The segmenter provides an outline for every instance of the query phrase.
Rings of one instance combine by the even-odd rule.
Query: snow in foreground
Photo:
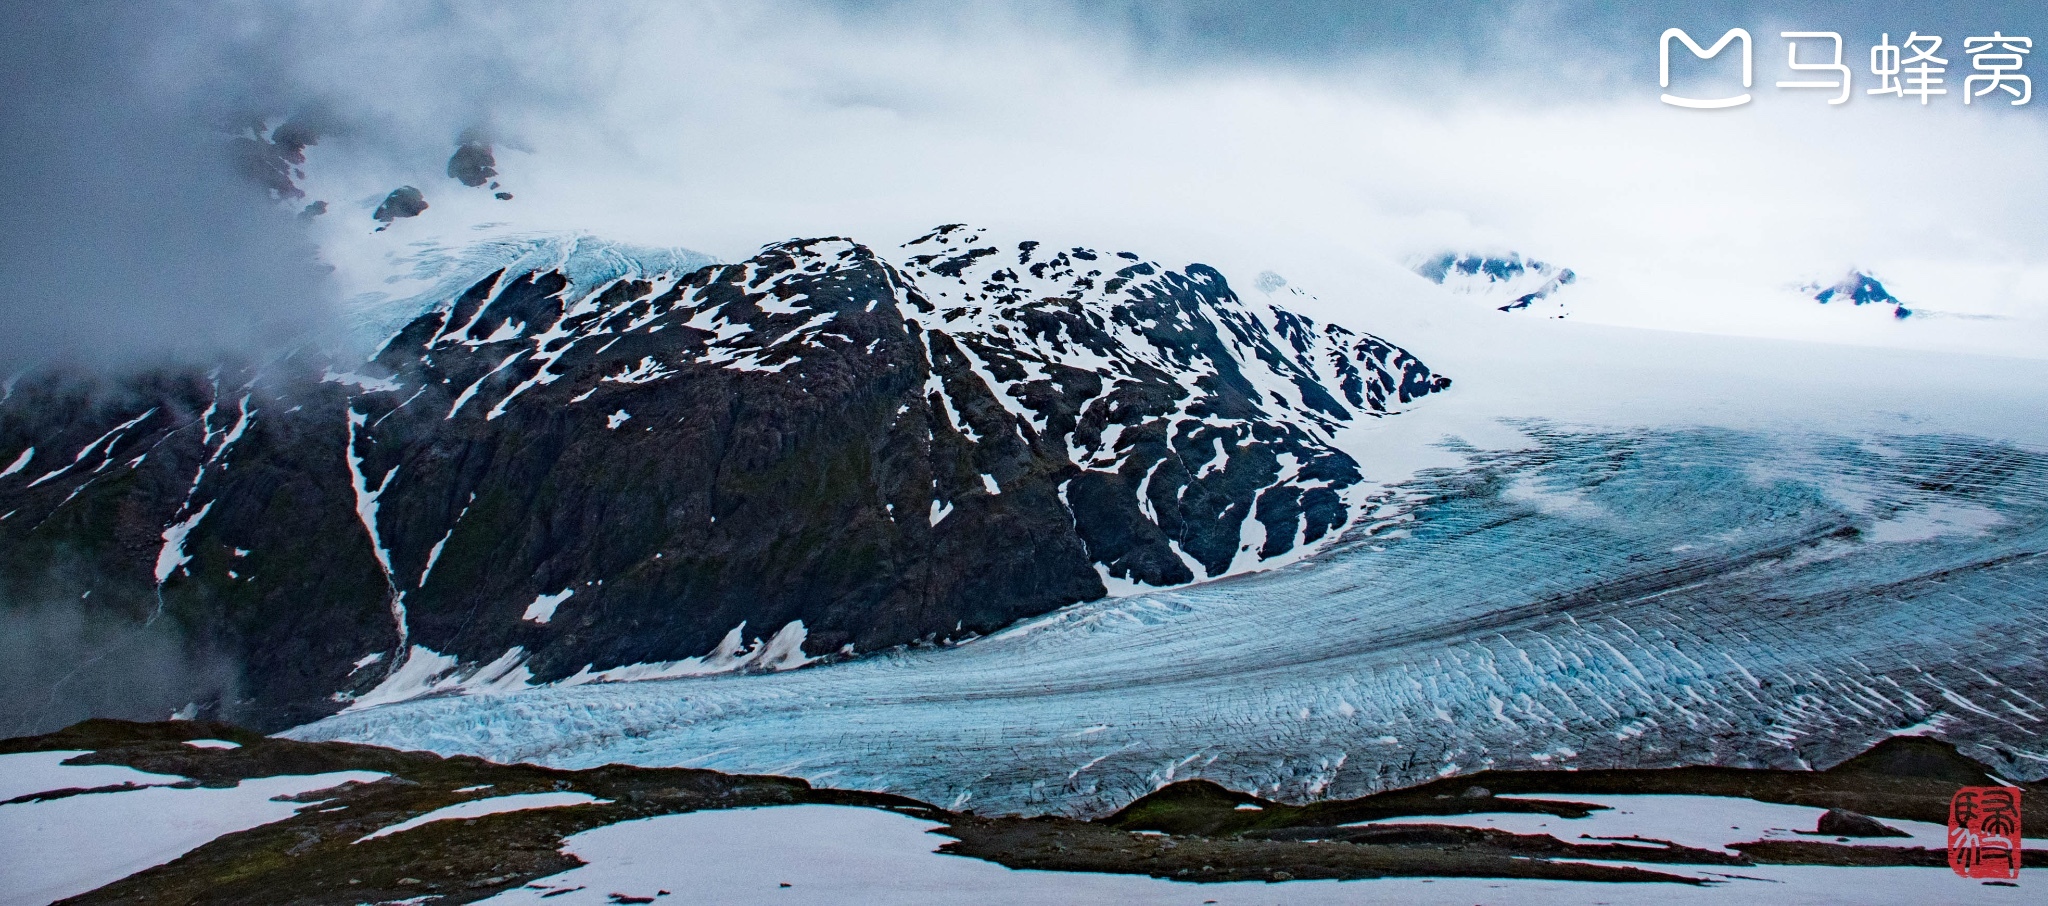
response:
[[[2020,889],[1989,887],[1955,877],[1947,869],[1759,866],[1720,871],[1666,864],[1644,868],[1717,881],[1707,886],[1484,879],[1398,879],[1191,884],[1139,876],[1016,870],[987,862],[935,852],[948,839],[927,833],[938,825],[892,812],[837,806],[799,806],[696,812],[614,824],[571,836],[564,848],[588,864],[483,901],[492,904],[611,904],[614,893],[672,903],[763,904],[983,904],[1066,906],[1070,904],[1353,904],[1369,902],[1420,904],[1673,904],[2022,903],[2027,899]]]
[[[1565,818],[1549,814],[1508,812],[1384,819],[1359,823],[1363,825],[1404,824],[1453,825],[1550,836],[1569,842],[1629,842],[1630,838],[1669,842],[1679,846],[1738,855],[1729,845],[1761,840],[1827,842],[1835,839],[1812,833],[1827,809],[1718,796],[1573,794],[1507,794],[1500,798],[1564,800],[1605,807],[1580,818]],[[1854,839],[1853,845],[1944,849],[1947,845],[1946,826],[1884,817],[1881,823],[1910,836]]]
[[[471,800],[440,808],[397,824],[380,829],[359,839],[358,843],[407,831],[437,821],[478,818],[489,815],[522,810],[589,804],[604,804],[610,802],[583,793],[569,792],[552,792],[507,795]]]
[[[80,789],[131,784],[138,786],[165,785],[182,781],[183,777],[145,772],[119,765],[63,765],[64,760],[88,753],[83,750],[69,750],[0,755],[0,801],[53,790],[76,788]]]
[[[120,792],[89,793],[42,801],[0,805],[0,906],[38,906],[80,894],[172,860],[219,837],[291,817],[304,803],[276,800],[351,782],[371,782],[386,775],[365,771],[345,771],[311,775],[291,775],[244,780],[233,788],[172,789],[160,785]],[[55,790],[135,784],[168,784],[185,779],[114,766],[65,766],[59,762],[84,752],[66,751],[0,755],[0,790],[8,798]]]

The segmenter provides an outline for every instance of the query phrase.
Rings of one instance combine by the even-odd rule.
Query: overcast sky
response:
[[[9,104],[0,149],[0,260],[11,289],[0,301],[0,368],[71,356],[105,361],[262,350],[330,328],[332,312],[422,250],[524,231],[573,230],[733,258],[788,236],[834,234],[891,246],[936,223],[972,220],[1048,239],[1128,248],[1173,262],[1209,260],[1240,279],[1270,267],[1333,299],[1402,293],[1406,257],[1446,248],[1513,249],[1577,267],[1586,315],[1607,321],[1738,332],[1770,316],[1787,286],[1864,266],[1924,309],[2009,318],[1977,333],[1936,323],[1920,336],[2032,355],[2048,296],[2044,107],[1960,102],[1964,37],[1992,32],[2048,38],[2043,4],[1606,3],[1082,2],[111,4],[6,3],[0,70]],[[1685,111],[1658,103],[1657,36],[1674,25],[1707,43],[1732,26],[1755,35],[1755,102],[1727,111]],[[1944,36],[1951,94],[1928,105],[1869,95],[1869,45],[1914,31]],[[236,131],[293,121],[317,133],[296,198],[277,201],[236,174],[224,149]],[[1773,88],[1786,75],[1783,30],[1841,31],[1855,96],[1835,108],[1823,92]],[[474,128],[494,139],[507,202],[446,176],[458,135]],[[421,188],[429,210],[378,234],[369,213],[396,186]],[[1673,64],[1685,86],[1730,79],[1732,70],[1686,58]],[[303,223],[297,211],[317,200],[329,210]]]

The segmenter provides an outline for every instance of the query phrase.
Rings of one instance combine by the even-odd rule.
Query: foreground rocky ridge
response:
[[[1110,590],[1186,583],[1292,559],[1328,540],[1367,507],[1359,464],[1334,443],[1344,424],[1397,411],[1450,383],[1385,340],[1241,301],[1217,272],[1196,264],[1177,272],[1131,255],[1000,242],[956,225],[907,244],[895,262],[846,239],[792,241],[745,261],[682,273],[648,268],[596,286],[575,286],[562,268],[497,273],[412,320],[360,368],[296,357],[255,367],[160,372],[120,381],[52,373],[16,379],[0,407],[0,589],[11,606],[80,615],[102,638],[78,651],[46,651],[50,689],[152,653],[184,664],[108,714],[182,708],[273,730],[353,707],[436,693],[800,666],[822,656],[967,637]],[[47,726],[65,715],[44,707],[12,715],[21,727]]]
[[[440,903],[467,903],[523,886],[554,895],[575,891],[549,879],[580,865],[563,840],[590,829],[657,816],[720,809],[819,804],[885,809],[937,825],[944,851],[1028,869],[1135,874],[1197,882],[1449,877],[1697,884],[1737,867],[1782,865],[1943,867],[1942,850],[1826,835],[1731,844],[1727,852],[1648,839],[1617,841],[1570,838],[1570,822],[1602,808],[1573,798],[1611,792],[1736,797],[1740,800],[1859,810],[1884,821],[1940,821],[1957,786],[1997,783],[1992,772],[1932,738],[1897,737],[1824,772],[1696,768],[1641,770],[1484,772],[1357,799],[1288,806],[1198,780],[1174,783],[1099,821],[974,815],[880,793],[818,789],[798,779],[617,766],[567,771],[345,744],[281,741],[219,723],[92,721],[44,736],[0,741],[0,754],[83,751],[65,763],[118,765],[191,779],[188,784],[227,788],[252,778],[351,770],[375,772],[383,777],[306,794],[290,818],[219,837],[175,859],[70,899],[66,903],[360,903],[433,896]],[[374,834],[458,803],[545,792],[583,794],[593,801],[424,823],[396,833]],[[1457,825],[1456,817],[1497,811],[1557,816],[1559,830],[1529,835]],[[130,788],[46,789],[0,803],[0,809],[78,797],[119,797]],[[665,891],[610,892],[611,902],[652,902]],[[2048,831],[2039,812],[2028,812],[2026,834]],[[762,886],[772,884],[775,865],[763,865]]]

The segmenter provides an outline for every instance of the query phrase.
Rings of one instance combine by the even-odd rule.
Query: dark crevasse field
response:
[[[1808,435],[1715,429],[1599,430],[1520,422],[1528,442],[1510,452],[1460,448],[1464,466],[1429,470],[1397,488],[1337,547],[1292,567],[1183,589],[1078,605],[981,640],[778,674],[600,685],[427,699],[339,715],[287,734],[574,767],[620,762],[801,776],[823,785],[893,791],[955,808],[1099,816],[1171,780],[1200,777],[1286,801],[1355,796],[1485,767],[1829,766],[1896,732],[1934,732],[2015,778],[2048,775],[2042,720],[2048,716],[2048,455],[1953,435]]]

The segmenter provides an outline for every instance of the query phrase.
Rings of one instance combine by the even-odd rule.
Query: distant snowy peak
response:
[[[667,356],[645,357],[601,380],[636,384],[660,380],[685,365],[776,372],[809,352],[846,344],[845,334],[832,328],[850,301],[817,293],[810,284],[878,270],[899,314],[923,333],[943,335],[970,355],[973,370],[1010,412],[1045,432],[1063,407],[1079,410],[1116,394],[1076,399],[1073,377],[1085,373],[1095,382],[1167,384],[1196,419],[1278,417],[1326,439],[1335,428],[1358,417],[1392,414],[1451,384],[1408,352],[1374,335],[1310,319],[1273,304],[1246,304],[1215,269],[1197,263],[1177,271],[1127,252],[1050,248],[1035,240],[996,245],[980,231],[953,224],[906,244],[894,267],[866,247],[844,239],[799,240],[771,245],[749,262],[702,268],[686,259],[578,274],[563,266],[569,253],[525,254],[433,307],[431,336],[423,319],[390,337],[385,349],[500,348],[532,366],[544,366],[578,346],[611,348],[628,336],[649,337],[667,327],[686,327],[690,341],[658,344]]]
[[[681,272],[647,269],[594,282],[544,268],[491,274],[398,333],[379,357],[401,384],[439,386],[455,391],[443,418],[494,421],[533,395],[542,405],[602,409],[612,430],[648,405],[620,396],[724,370],[800,384],[848,357],[894,363],[923,375],[922,401],[933,423],[920,445],[954,437],[983,464],[962,489],[939,481],[927,502],[936,527],[966,492],[1005,493],[1018,476],[988,463],[1009,459],[1025,473],[1049,474],[1084,532],[1089,552],[1110,587],[1174,585],[1292,560],[1331,540],[1359,511],[1360,468],[1335,442],[1341,427],[1359,418],[1391,414],[1451,385],[1408,352],[1380,338],[1240,298],[1218,271],[1196,263],[1177,271],[1132,253],[996,239],[985,231],[949,224],[903,245],[891,263],[867,247],[838,237],[777,243],[748,261]]]
[[[1892,305],[1892,316],[1902,320],[1914,314],[1902,301],[1889,292],[1882,282],[1865,271],[1852,269],[1844,277],[1832,283],[1812,282],[1800,287],[1800,292],[1822,304],[1847,302],[1854,306],[1875,305]]]
[[[814,443],[893,450],[910,478],[862,504],[912,548],[946,547],[1032,525],[1046,575],[1060,556],[1081,570],[1060,580],[1075,598],[1183,584],[1291,562],[1327,544],[1368,507],[1361,466],[1336,440],[1345,424],[1400,411],[1451,384],[1406,351],[1376,336],[1307,318],[1268,302],[1246,303],[1216,270],[1196,263],[1177,270],[1134,254],[1003,238],[961,224],[935,229],[887,255],[841,237],[770,244],[747,261],[683,271],[667,267],[601,268],[579,278],[534,260],[487,276],[398,331],[377,360],[394,377],[363,395],[366,417],[409,406],[378,434],[463,434],[480,422],[598,424],[610,435],[719,424],[733,407],[774,408],[805,396],[883,393],[887,409],[866,436],[820,437]],[[824,613],[733,611],[733,615],[769,625],[796,619],[827,632]],[[870,647],[875,633],[857,627],[830,637]],[[420,535],[436,538],[452,530],[436,522]]]
[[[987,232],[958,224],[941,227],[903,246],[899,266],[916,290],[903,314],[922,330],[932,355],[930,395],[949,422],[973,439],[1013,434],[1077,475],[1062,482],[1062,492],[1084,527],[1119,522],[1088,542],[1108,584],[1170,585],[1271,565],[1275,558],[1300,556],[1331,539],[1358,510],[1359,465],[1334,444],[1339,427],[1358,418],[1392,413],[1451,384],[1409,353],[1377,337],[1309,319],[1274,305],[1248,305],[1216,270],[1198,263],[1174,270],[1135,254],[998,239]],[[1089,515],[1113,495],[1136,503],[1127,516]],[[1002,412],[977,411],[973,403],[992,396]]]
[[[1477,298],[1504,312],[1535,311],[1554,318],[1566,317],[1567,309],[1554,297],[1561,287],[1574,283],[1578,277],[1573,270],[1512,253],[1497,255],[1446,252],[1423,261],[1414,268],[1416,273],[1456,294]]]
[[[1215,269],[1196,263],[1177,271],[1127,251],[1112,254],[1079,247],[1063,249],[1035,241],[1000,242],[982,230],[950,224],[904,245],[900,264],[933,309],[906,313],[927,330],[945,332],[977,352],[1015,360],[1135,380],[1171,375],[1195,399],[1234,389],[1260,411],[1291,414],[1305,423],[1327,427],[1363,415],[1388,414],[1449,385],[1409,354],[1372,335],[1314,321],[1273,304],[1247,304]]]
[[[530,232],[504,235],[453,247],[422,241],[392,260],[398,271],[373,290],[348,299],[346,311],[354,337],[374,348],[386,344],[392,336],[423,313],[444,310],[479,282],[506,273],[559,272],[565,279],[564,294],[580,299],[620,281],[674,279],[714,263],[711,256],[685,248],[636,246],[574,232]]]

